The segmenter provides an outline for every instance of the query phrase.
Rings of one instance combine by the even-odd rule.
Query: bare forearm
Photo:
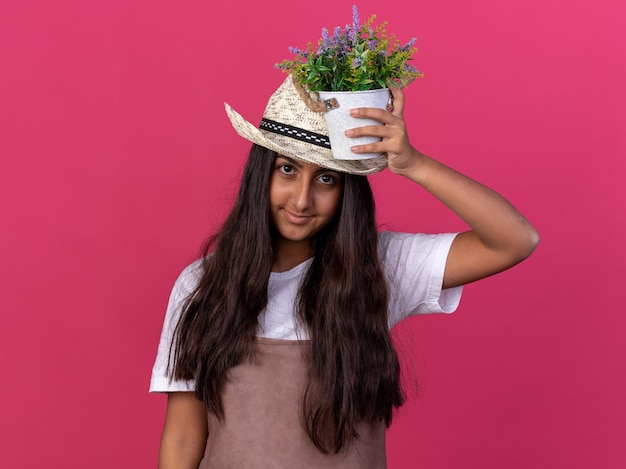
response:
[[[160,445],[159,456],[159,469],[197,469],[203,456],[208,436],[207,415],[203,402],[195,397],[194,393],[188,392],[174,392],[168,394],[167,412]]]
[[[196,469],[198,468],[203,455],[206,439],[203,443],[199,440],[191,441],[182,441],[171,438],[164,434],[161,440],[159,455],[158,469]]]

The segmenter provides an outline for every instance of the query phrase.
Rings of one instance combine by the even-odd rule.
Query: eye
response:
[[[323,174],[318,177],[318,180],[324,184],[329,185],[333,185],[337,183],[337,178],[330,174]]]
[[[283,173],[286,174],[293,174],[294,170],[294,168],[292,165],[286,164],[282,164],[278,166],[278,170]]]

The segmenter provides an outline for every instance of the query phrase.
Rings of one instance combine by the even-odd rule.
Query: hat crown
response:
[[[325,120],[322,112],[315,112],[305,103],[297,89],[292,76],[289,76],[272,95],[269,100],[263,115],[263,118],[326,136],[328,136],[328,131]],[[302,90],[303,93],[307,92]]]

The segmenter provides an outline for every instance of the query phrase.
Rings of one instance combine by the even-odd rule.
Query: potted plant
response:
[[[423,74],[407,63],[417,51],[414,37],[402,45],[395,35],[389,36],[386,30],[387,22],[374,26],[376,15],[372,14],[364,24],[360,24],[358,7],[352,6],[352,22],[343,28],[336,26],[331,34],[327,28],[322,28],[321,37],[316,45],[309,43],[305,49],[289,47],[295,58],[277,63],[276,67],[294,76],[298,84],[318,95],[328,111],[324,114],[329,131],[329,136],[335,159],[359,159],[379,157],[375,153],[356,155],[349,150],[351,145],[375,142],[375,137],[364,137],[349,140],[344,137],[344,131],[349,128],[367,125],[378,125],[378,121],[351,118],[348,111],[355,107],[373,107],[386,108],[390,102],[389,86],[405,86]]]

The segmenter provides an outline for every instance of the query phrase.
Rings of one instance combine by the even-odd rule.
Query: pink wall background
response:
[[[322,0],[309,4],[273,0],[269,2],[22,0],[0,4],[0,293],[2,297],[0,337],[2,417],[0,421],[0,466],[15,468],[126,468],[155,467],[166,397],[146,394],[169,289],[181,268],[194,259],[203,238],[212,231],[228,207],[248,145],[236,136],[223,112],[224,99],[252,121],[259,120],[267,98],[284,77],[272,65],[288,55],[287,46],[318,39],[320,27],[349,23],[351,1]],[[576,0],[383,2],[359,1],[362,18],[375,11],[402,40],[418,35],[417,65],[427,76],[407,89],[407,118],[415,146],[503,193],[538,227],[543,241],[532,258],[512,271],[467,287],[460,310],[455,315],[412,318],[400,332],[412,345],[405,350],[420,378],[419,395],[399,413],[388,437],[389,468],[626,468],[626,317],[620,296],[625,278],[626,70],[626,7],[622,0]],[[380,221],[397,230],[442,231],[464,229],[463,225],[427,194],[385,172],[371,178],[378,196]]]

